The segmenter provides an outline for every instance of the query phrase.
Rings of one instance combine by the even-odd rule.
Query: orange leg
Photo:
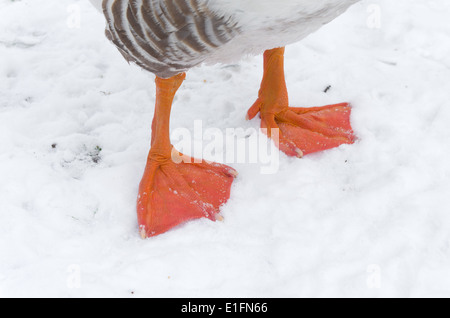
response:
[[[247,118],[252,120],[259,112],[261,117],[261,128],[267,131],[268,136],[278,136],[275,141],[280,149],[288,155],[300,157],[304,155],[336,147],[345,144],[351,144],[355,141],[350,121],[351,108],[347,103],[311,108],[301,108],[289,107],[289,103],[284,71],[284,47],[265,51],[264,58],[264,74],[258,99],[248,111]],[[279,129],[275,135],[273,129]]]
[[[198,161],[183,155],[174,150],[170,142],[169,131],[169,123],[172,103],[176,92],[181,85],[185,77],[184,73],[168,79],[156,78],[156,102],[154,118],[152,126],[152,144],[144,174],[140,185],[137,206],[138,220],[141,236],[145,238],[161,234],[178,225],[191,220],[205,217],[214,221],[221,218],[219,214],[219,208],[229,199],[232,182],[237,175],[235,170],[225,165],[205,162],[193,163]]]

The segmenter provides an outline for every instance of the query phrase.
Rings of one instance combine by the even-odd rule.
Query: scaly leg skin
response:
[[[264,58],[264,74],[258,99],[248,111],[247,119],[253,119],[259,112],[261,119],[261,127],[269,137],[277,136],[275,143],[286,155],[301,157],[308,154],[337,147],[343,144],[352,144],[355,139],[350,122],[351,107],[346,103],[319,107],[307,108],[289,107],[289,103],[284,71],[284,47],[265,51]],[[278,128],[276,136],[273,130]]]
[[[205,217],[213,221],[220,220],[220,206],[227,202],[230,196],[230,189],[233,181],[237,174],[235,170],[225,165],[195,160],[177,152],[170,143],[169,132],[169,126],[171,107],[175,93],[181,85],[185,77],[184,73],[168,79],[156,78],[156,102],[155,113],[152,126],[152,144],[144,174],[140,185],[137,206],[137,210],[139,227],[142,238],[146,238],[164,233],[174,227],[191,220]]]

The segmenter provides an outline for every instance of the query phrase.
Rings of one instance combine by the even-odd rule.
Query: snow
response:
[[[449,2],[445,0],[375,0],[359,2],[345,14],[300,43],[286,48],[286,72],[292,106],[311,106],[350,101],[353,106],[352,122],[359,142],[298,160],[281,155],[277,174],[262,174],[258,164],[231,164],[241,173],[233,186],[231,199],[223,209],[224,222],[201,220],[189,223],[155,238],[140,240],[135,209],[137,190],[147,156],[154,99],[154,76],[126,63],[114,47],[103,37],[104,20],[88,1],[0,0],[0,297],[341,297],[450,297],[450,127],[449,83],[450,73]],[[204,66],[190,71],[176,98],[171,125],[193,130],[195,121],[201,120],[205,128],[258,128],[258,120],[245,121],[245,113],[256,98],[262,73],[262,57],[247,57],[235,65]]]

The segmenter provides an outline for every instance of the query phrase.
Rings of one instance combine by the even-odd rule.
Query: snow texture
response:
[[[138,233],[135,209],[137,189],[147,158],[154,101],[154,76],[126,63],[118,51],[104,37],[104,19],[87,0],[0,0],[0,297],[306,297],[450,297],[450,96],[449,0],[375,0],[359,2],[345,14],[286,51],[286,75],[292,106],[315,106],[347,101],[353,104],[352,122],[359,140],[355,143],[298,160],[281,155],[279,173],[262,175],[258,164],[233,164],[240,174],[233,186],[231,199],[223,209],[224,222],[194,221],[154,238],[142,240]],[[171,125],[193,129],[195,120],[202,120],[205,127],[230,128],[258,128],[259,120],[245,121],[245,113],[256,99],[262,74],[262,57],[246,57],[237,64],[204,66],[191,70],[176,98]]]

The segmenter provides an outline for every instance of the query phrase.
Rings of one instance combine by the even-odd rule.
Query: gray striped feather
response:
[[[202,62],[219,48],[230,41],[239,33],[239,29],[231,17],[221,16],[211,11],[207,6],[208,0],[103,0],[103,9],[107,22],[106,36],[114,43],[125,58],[162,78],[167,78],[186,71]]]

